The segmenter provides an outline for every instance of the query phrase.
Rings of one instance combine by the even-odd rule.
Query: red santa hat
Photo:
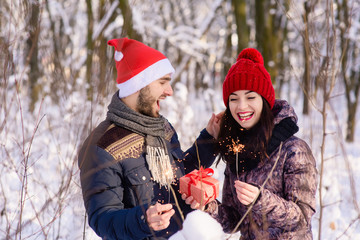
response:
[[[113,39],[108,41],[108,45],[113,46],[115,50],[114,58],[116,63],[117,75],[117,86],[119,89],[119,97],[121,98],[126,97],[134,93],[143,88],[152,82],[168,74],[174,73],[175,71],[170,62],[162,53],[138,41],[126,38],[122,38],[118,39]]]

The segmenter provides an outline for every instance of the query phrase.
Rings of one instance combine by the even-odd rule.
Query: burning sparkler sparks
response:
[[[232,145],[230,147],[230,151],[233,151],[236,155],[236,169],[237,179],[239,179],[238,167],[239,167],[238,157],[238,153],[242,151],[243,150],[245,146],[242,144],[240,144],[238,139],[237,137],[236,143],[233,138],[232,141]]]

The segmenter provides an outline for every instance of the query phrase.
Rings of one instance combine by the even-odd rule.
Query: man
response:
[[[167,58],[160,52],[134,40],[123,38],[111,40],[107,43],[115,48],[115,59],[117,71],[117,85],[119,89],[112,98],[111,102],[108,107],[107,117],[88,137],[81,148],[78,156],[82,189],[85,207],[89,218],[89,224],[97,234],[104,239],[166,239],[181,228],[182,214],[186,214],[199,206],[190,206],[192,199],[182,200],[178,190],[178,181],[181,176],[199,167],[197,152],[202,166],[209,167],[214,161],[214,153],[209,151],[213,137],[217,137],[219,126],[219,118],[213,115],[206,128],[200,134],[197,140],[198,153],[195,144],[185,153],[181,150],[176,132],[167,120],[159,114],[160,108],[160,101],[173,94],[170,82],[174,69]],[[177,201],[180,208],[175,204]]]

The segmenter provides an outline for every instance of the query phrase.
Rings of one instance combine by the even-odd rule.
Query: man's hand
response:
[[[174,215],[175,211],[172,207],[172,204],[164,204],[156,203],[156,204],[149,207],[146,212],[146,218],[149,225],[153,230],[158,231],[165,229],[169,226],[171,217]]]
[[[248,205],[255,201],[260,192],[259,188],[250,184],[237,180],[236,180],[234,185],[236,189],[237,197],[240,202],[245,205]]]
[[[182,199],[186,201],[184,202],[189,205],[193,209],[197,209],[204,210],[204,206],[201,206],[200,203],[199,203],[191,196],[187,197],[187,195],[186,194],[182,194]]]
[[[216,115],[213,113],[206,127],[207,132],[211,135],[216,139],[217,139],[219,134],[220,128],[220,124],[222,116],[223,118],[224,112],[225,111],[221,112]]]

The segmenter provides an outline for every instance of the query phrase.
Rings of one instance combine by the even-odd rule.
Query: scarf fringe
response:
[[[163,148],[150,146],[148,144],[147,148],[147,152],[146,159],[154,181],[158,182],[161,186],[166,186],[170,185],[173,181],[174,180],[174,176],[172,168],[169,157],[165,152]]]

